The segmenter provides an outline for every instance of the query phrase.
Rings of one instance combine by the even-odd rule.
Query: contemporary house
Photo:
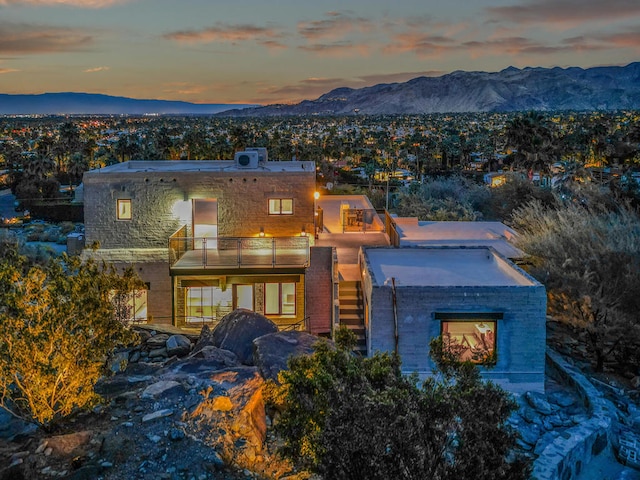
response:
[[[305,305],[305,277],[311,262],[311,249],[314,239],[315,166],[313,162],[269,162],[265,148],[236,153],[233,161],[131,161],[88,172],[83,176],[86,246],[85,255],[110,262],[118,266],[133,266],[147,285],[147,290],[136,295],[133,315],[136,319],[188,328],[214,322],[236,308],[246,308],[264,314],[282,326],[303,325],[307,316]]]
[[[316,195],[315,163],[300,161],[268,161],[266,149],[249,149],[226,161],[131,161],[87,172],[83,179],[86,247],[82,254],[123,267],[133,267],[146,284],[146,290],[135,293],[131,301],[133,320],[197,329],[206,324],[212,325],[235,308],[245,308],[264,314],[283,329],[298,329],[329,337],[340,326],[346,326],[357,334],[361,354],[396,350],[402,357],[405,371],[428,375],[432,370],[428,342],[441,334],[452,351],[465,359],[494,366],[484,374],[513,391],[544,389],[544,363],[546,299],[544,287],[510,261],[523,255],[510,241],[516,233],[499,222],[420,222],[414,218],[398,218],[375,210],[366,195]]]
[[[387,248],[362,248],[360,256],[361,268],[363,272],[363,293],[368,352],[381,351],[396,351],[402,358],[404,370],[424,376],[431,374],[434,365],[429,356],[431,338],[442,336],[444,348],[456,356],[492,368],[483,368],[483,375],[495,381],[511,391],[544,390],[546,297],[545,287],[490,247],[412,247],[399,249]]]

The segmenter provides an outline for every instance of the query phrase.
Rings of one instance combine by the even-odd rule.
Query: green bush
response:
[[[456,480],[464,478],[517,480],[528,478],[529,466],[525,459],[506,460],[515,444],[516,434],[504,424],[516,405],[510,396],[494,384],[482,381],[475,366],[469,363],[461,364],[451,360],[441,365],[441,376],[428,379],[419,387],[416,378],[402,376],[398,356],[378,353],[367,359],[351,354],[352,335],[348,341],[340,343],[335,349],[326,343],[318,343],[314,354],[290,359],[289,370],[282,371],[279,377],[280,384],[270,383],[265,394],[268,404],[281,412],[275,427],[283,442],[280,452],[299,467],[332,479],[429,479]],[[442,351],[437,341],[432,346],[440,362]]]

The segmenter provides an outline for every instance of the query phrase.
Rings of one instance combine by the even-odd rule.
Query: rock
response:
[[[166,347],[162,347],[160,348],[156,348],[149,351],[149,357],[152,358],[166,358],[167,356],[167,349]]]
[[[121,350],[113,353],[108,362],[108,367],[111,372],[116,373],[123,372],[126,368],[128,364],[129,360],[129,350]]]
[[[187,355],[191,350],[191,342],[186,336],[182,335],[172,335],[167,339],[166,344],[167,356],[176,356],[181,357]]]
[[[177,428],[172,428],[169,432],[168,438],[172,441],[177,441],[181,440],[185,438],[185,434],[184,431]]]
[[[164,348],[169,337],[169,335],[160,333],[152,336],[148,339],[147,339],[145,343],[147,347],[151,350],[160,348]]]
[[[278,328],[273,322],[264,316],[255,312],[244,309],[237,309],[223,317],[212,333],[214,346],[232,351],[237,357],[241,364],[248,365],[253,365],[253,340],[264,335],[277,332]]]
[[[631,386],[635,389],[638,389],[640,386],[640,376],[634,376],[631,380],[630,382]]]
[[[550,403],[546,400],[544,395],[540,393],[529,391],[525,393],[525,397],[527,401],[527,403],[539,413],[543,415],[548,415],[552,413],[553,409]]]
[[[532,446],[536,445],[537,442],[540,437],[541,431],[539,427],[535,424],[531,424],[523,427],[519,430],[520,438],[525,444]]]
[[[529,406],[526,406],[521,409],[521,414],[524,419],[529,423],[540,425],[543,423],[539,414]]]
[[[206,347],[210,346],[215,347],[215,341],[211,330],[208,325],[204,325],[201,330],[200,336],[196,342],[192,351],[191,356],[195,355],[199,352]]]
[[[141,357],[141,354],[139,350],[132,351],[129,357],[129,363],[135,363],[139,361]]]
[[[53,455],[60,457],[82,454],[84,452],[82,447],[87,446],[93,437],[93,432],[88,430],[64,435],[52,436],[47,439],[47,447],[44,451],[51,449]]]
[[[309,333],[297,331],[287,331],[267,334],[253,340],[254,350],[253,360],[263,377],[263,378],[277,380],[277,376],[280,371],[286,369],[288,359],[293,356],[306,355],[313,353],[315,344],[320,341],[327,341]]]
[[[171,409],[161,409],[146,415],[142,417],[142,422],[146,422],[161,418],[167,417],[173,415],[174,411]]]
[[[182,386],[179,382],[170,380],[164,380],[157,382],[150,385],[142,392],[142,398],[149,399],[154,399],[168,392],[173,389],[177,389],[184,390]]]
[[[254,459],[261,455],[266,437],[266,417],[262,392],[264,381],[256,368],[240,367],[212,373],[211,379],[218,387],[226,390],[226,396],[206,397],[190,415],[194,422],[207,430],[216,428],[224,430],[223,444],[232,445],[245,460]]]
[[[217,360],[222,365],[228,367],[237,366],[238,364],[237,356],[228,350],[218,348],[212,345],[204,345],[195,352],[191,354],[189,358],[200,358],[210,360]]]
[[[576,398],[572,395],[566,392],[553,392],[548,397],[549,401],[563,408],[565,408],[573,405],[577,402]]]
[[[35,433],[38,428],[36,424],[26,422],[11,415],[6,411],[0,407],[0,439],[11,441],[13,441],[21,437],[29,436]]]

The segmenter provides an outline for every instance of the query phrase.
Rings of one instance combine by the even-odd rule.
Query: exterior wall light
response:
[[[264,227],[260,227],[259,237],[260,235],[260,237],[264,237],[265,236]]]

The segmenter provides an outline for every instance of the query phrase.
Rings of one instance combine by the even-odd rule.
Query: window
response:
[[[269,201],[269,215],[293,215],[293,198],[270,198]]]
[[[264,309],[265,315],[271,315],[292,316],[296,314],[296,283],[265,283],[265,293],[264,297],[265,305]]]
[[[462,361],[470,361],[474,363],[490,363],[495,361],[496,323],[495,319],[487,320],[482,318],[468,319],[460,319],[442,320],[441,325],[442,340],[444,349],[449,352]]]
[[[132,220],[132,215],[131,200],[129,199],[117,199],[117,220]]]
[[[124,323],[137,322],[146,322],[148,318],[147,311],[147,290],[135,290],[129,293],[118,293],[114,291],[112,293],[112,300],[116,317],[120,321]]]

